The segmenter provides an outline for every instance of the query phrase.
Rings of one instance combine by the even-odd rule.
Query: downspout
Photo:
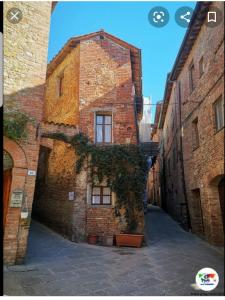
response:
[[[175,80],[178,86],[178,93],[179,111],[179,118],[180,136],[180,159],[181,163],[182,179],[182,184],[184,196],[185,204],[186,204],[187,216],[187,228],[191,230],[190,214],[188,202],[187,198],[187,194],[185,180],[184,167],[183,150],[183,138],[182,127],[181,110],[181,95],[180,82],[177,83]]]
[[[136,100],[137,102],[137,97],[138,96],[134,95],[134,108],[135,120],[136,130],[136,134],[137,144],[138,144],[140,143],[139,138],[139,129],[138,120],[137,105]]]

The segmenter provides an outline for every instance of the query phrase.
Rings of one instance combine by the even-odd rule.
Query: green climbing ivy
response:
[[[107,184],[116,195],[116,199],[115,211],[118,217],[119,211],[121,208],[125,208],[125,216],[127,224],[127,232],[135,232],[137,225],[137,220],[136,215],[137,211],[142,211],[143,207],[143,200],[146,184],[147,167],[146,158],[138,145],[129,144],[125,145],[121,145],[99,146],[91,143],[87,136],[81,133],[72,137],[68,137],[61,133],[52,133],[45,136],[63,141],[69,143],[73,146],[78,157],[76,164],[76,172],[79,173],[84,166],[84,162],[88,162],[88,169],[90,172],[90,176],[93,185],[102,182],[104,178],[107,180]]]
[[[3,122],[3,134],[9,138],[17,141],[18,140],[26,140],[27,136],[27,123],[30,122],[34,123],[34,119],[21,112],[6,112],[4,113]]]

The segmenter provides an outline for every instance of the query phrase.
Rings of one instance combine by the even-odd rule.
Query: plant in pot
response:
[[[127,205],[125,209],[123,209],[122,217],[119,211],[119,213],[117,209],[117,214],[119,214],[120,220],[123,219],[126,219],[122,222],[125,223],[125,228],[121,230],[121,234],[116,234],[116,245],[118,246],[122,246],[135,247],[139,248],[141,247],[143,242],[144,236],[142,233],[144,227],[139,225],[141,219],[143,219],[143,207],[137,207],[133,205],[135,202],[131,192],[130,197],[128,201],[126,203]]]

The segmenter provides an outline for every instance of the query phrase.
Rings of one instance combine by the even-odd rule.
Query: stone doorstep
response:
[[[38,267],[37,266],[27,265],[15,265],[9,266],[5,265],[4,267],[4,271],[9,272],[7,271],[20,272],[26,272],[31,271],[38,270]]]

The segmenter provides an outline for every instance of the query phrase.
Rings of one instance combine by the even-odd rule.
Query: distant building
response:
[[[160,162],[161,156],[159,151],[157,155],[157,156],[153,157],[153,166],[149,172],[147,188],[148,192],[148,202],[152,204],[155,204],[159,206],[162,206],[161,200],[161,196],[160,175],[160,168],[161,164]],[[158,148],[161,149],[160,144],[159,144],[161,140],[161,134],[162,130],[158,128],[158,125],[162,107],[164,101],[160,101],[156,103],[156,108],[154,122],[151,126],[152,127],[151,134],[151,141],[158,144]]]
[[[148,142],[150,141],[151,131],[151,98],[149,97],[143,97],[143,116],[140,122],[139,129],[139,136],[140,142]]]

